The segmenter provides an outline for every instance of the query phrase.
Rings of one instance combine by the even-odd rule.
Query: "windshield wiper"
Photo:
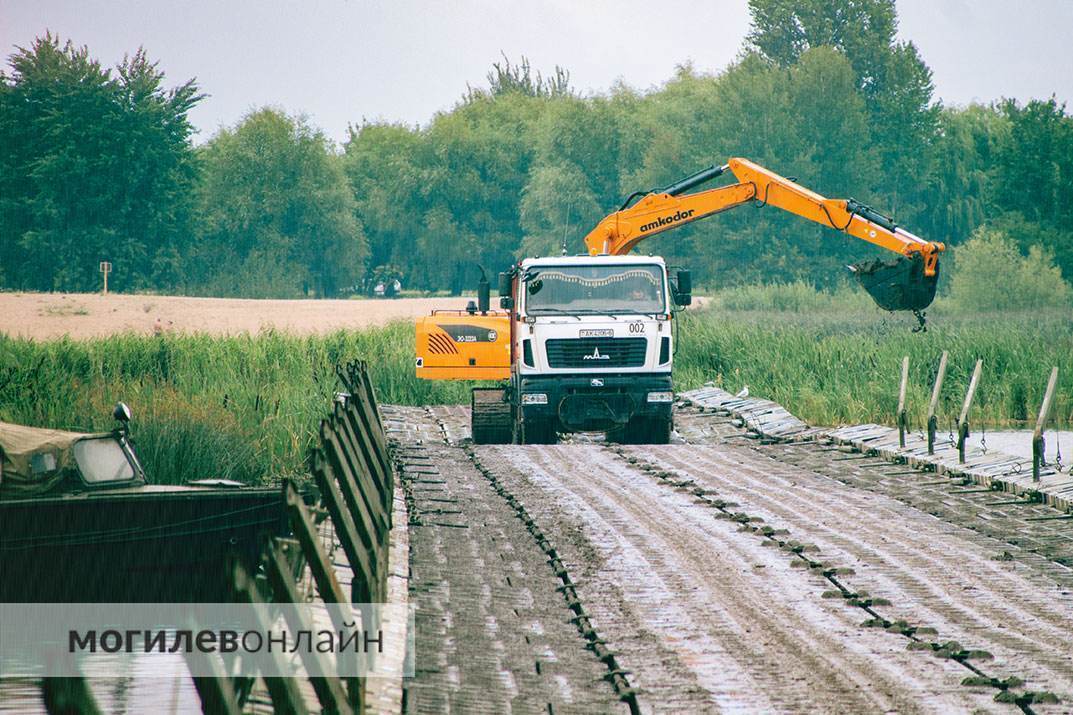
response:
[[[570,317],[574,317],[580,321],[577,311],[573,311],[561,308],[549,307],[544,307],[531,310],[529,314],[535,317],[545,314],[566,315]]]
[[[605,312],[597,310],[588,309],[582,310],[574,311],[579,315],[593,315],[606,316],[611,318],[617,321],[618,319],[613,313]]]

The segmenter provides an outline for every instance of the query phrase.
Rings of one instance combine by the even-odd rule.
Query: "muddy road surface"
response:
[[[719,415],[683,407],[676,417],[675,443],[664,446],[619,446],[583,437],[555,446],[473,446],[468,439],[468,412],[455,408],[386,408],[386,425],[395,441],[410,513],[411,595],[417,606],[416,677],[407,683],[405,707],[409,712],[485,711],[490,712],[1072,712],[1073,697],[1073,522],[1044,507],[1020,518],[990,495],[937,493],[925,474],[904,475],[818,442],[791,445],[761,444]]]

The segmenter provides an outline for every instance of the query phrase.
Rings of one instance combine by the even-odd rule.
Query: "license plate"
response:
[[[579,338],[608,338],[613,337],[614,333],[613,329],[583,329],[579,331]]]

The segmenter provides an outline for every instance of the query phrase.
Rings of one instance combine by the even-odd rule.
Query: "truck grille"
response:
[[[644,366],[648,341],[644,338],[580,338],[576,339],[548,339],[545,344],[549,368],[618,368],[639,367]]]

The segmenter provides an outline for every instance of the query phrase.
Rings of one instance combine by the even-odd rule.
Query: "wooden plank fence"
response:
[[[320,424],[318,443],[309,457],[315,492],[303,496],[289,481],[282,485],[282,495],[292,532],[288,538],[273,538],[261,552],[265,579],[250,574],[236,561],[229,576],[237,603],[279,604],[290,631],[314,631],[314,625],[303,621],[302,611],[285,605],[306,601],[299,584],[308,572],[321,604],[376,603],[385,601],[394,485],[393,462],[365,361],[353,362],[336,370],[344,390],[338,393],[330,413]],[[305,684],[291,677],[261,677],[266,702],[258,702],[258,686],[248,678],[234,680],[222,676],[200,677],[192,679],[205,713],[238,713],[258,710],[260,705],[275,713],[309,713],[311,692],[323,712],[346,714],[364,711],[365,679],[312,677]],[[44,679],[44,700],[51,713],[98,713],[98,708],[87,683],[82,678]],[[333,563],[322,543],[325,525],[335,534],[352,572],[349,594],[342,586]],[[330,654],[297,650],[307,671],[317,670],[317,661]],[[380,626],[363,613],[361,631],[375,631]],[[207,654],[195,652],[186,656],[204,665]],[[342,630],[342,622],[332,622]]]

